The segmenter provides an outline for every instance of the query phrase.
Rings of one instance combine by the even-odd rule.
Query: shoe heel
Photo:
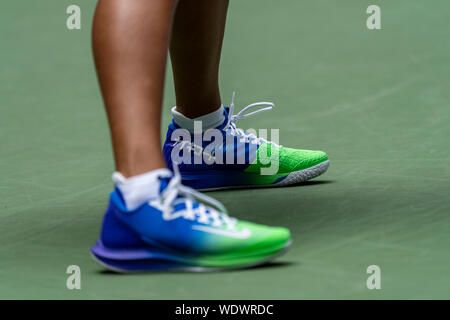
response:
[[[121,214],[114,206],[111,200],[105,213],[101,230],[100,240],[105,247],[110,248],[120,249],[125,248],[136,248],[144,246],[144,244],[137,235],[128,228],[116,215]]]

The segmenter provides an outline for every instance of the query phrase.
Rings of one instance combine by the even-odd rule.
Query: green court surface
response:
[[[238,271],[200,274],[168,273],[119,275],[107,272],[90,257],[89,249],[96,241],[108,194],[112,187],[110,177],[113,167],[108,131],[90,51],[90,27],[95,0],[3,0],[0,7],[0,298],[115,299],[317,299],[450,298],[450,61],[449,0],[403,0],[285,1],[253,0],[231,1],[221,67],[222,100],[227,103],[235,89],[237,109],[255,101],[274,101],[275,110],[242,121],[243,127],[280,129],[280,143],[287,146],[328,151],[331,161],[329,172],[314,181],[296,187],[216,192],[209,193],[225,204],[233,216],[261,223],[286,226],[292,230],[294,242],[289,252],[268,266]],[[66,28],[66,6],[79,4],[82,11],[82,29],[70,31]],[[381,6],[382,30],[367,30],[366,9],[370,3]],[[81,290],[67,290],[66,285],[66,267],[77,264],[81,269]],[[371,264],[381,267],[381,290],[370,290],[366,287],[367,269]],[[170,108],[175,101],[169,68],[164,106],[163,126],[169,122]]]

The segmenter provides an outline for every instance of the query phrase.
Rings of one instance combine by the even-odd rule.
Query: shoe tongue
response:
[[[173,177],[159,177],[160,183],[160,193],[161,193],[166,189],[172,178]],[[183,201],[179,201],[181,202],[176,203],[174,207],[175,211],[181,210],[186,208],[186,203]],[[199,203],[195,201],[194,201],[192,205],[193,205],[193,209],[194,209],[199,207]],[[185,198],[181,195],[178,195],[176,199],[180,199]]]
[[[217,127],[216,128],[216,129],[221,130],[227,125],[229,116],[229,107],[225,107],[223,108],[224,110],[224,118],[225,116],[223,123]]]

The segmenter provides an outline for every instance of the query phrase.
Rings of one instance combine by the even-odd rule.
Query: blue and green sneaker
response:
[[[122,196],[118,187],[111,193],[109,204],[105,214],[100,237],[91,250],[94,258],[107,268],[119,272],[154,271],[209,271],[248,267],[264,263],[283,253],[291,243],[290,231],[281,227],[271,227],[238,220],[229,216],[221,203],[188,187],[182,185],[180,176],[175,166],[175,176],[168,169],[166,175],[160,177],[160,192],[158,196],[133,211],[127,210]]]
[[[163,150],[168,167],[172,168],[173,162],[178,162],[183,184],[196,189],[205,190],[211,190],[246,187],[271,187],[291,185],[309,180],[322,174],[329,168],[329,161],[328,156],[325,152],[288,148],[258,136],[253,132],[241,130],[236,125],[239,119],[248,117],[262,111],[270,110],[274,107],[273,103],[267,102],[254,103],[244,108],[238,113],[234,115],[234,92],[230,107],[223,107],[225,119],[223,124],[213,129],[193,133],[179,127],[173,119],[169,126]],[[265,107],[248,113],[246,111],[263,105]]]

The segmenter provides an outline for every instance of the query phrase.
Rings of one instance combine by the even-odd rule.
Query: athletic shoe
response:
[[[184,185],[201,190],[211,190],[246,187],[273,187],[290,185],[306,181],[321,175],[328,169],[329,161],[326,152],[295,149],[281,146],[276,143],[257,136],[253,133],[237,128],[236,124],[239,120],[263,111],[271,110],[275,104],[268,102],[258,102],[247,106],[238,113],[234,115],[234,92],[231,105],[224,108],[225,122],[214,130],[207,130],[201,134],[192,133],[188,135],[180,135],[180,128],[173,119],[169,126],[163,150],[167,165],[171,169],[173,160],[178,163]],[[264,106],[264,108],[245,113],[248,109]],[[220,139],[210,138],[214,131]]]
[[[237,220],[228,216],[226,210],[221,203],[211,198],[181,184],[181,178],[175,166],[175,175],[171,178],[160,178],[161,188],[159,197],[144,204],[134,211],[127,211],[118,187],[111,193],[109,205],[104,216],[100,239],[91,249],[94,258],[107,268],[119,272],[172,270],[173,271],[209,271],[254,266],[268,261],[281,254],[291,243],[289,230],[279,227],[270,227]],[[197,202],[196,198],[204,203]]]

